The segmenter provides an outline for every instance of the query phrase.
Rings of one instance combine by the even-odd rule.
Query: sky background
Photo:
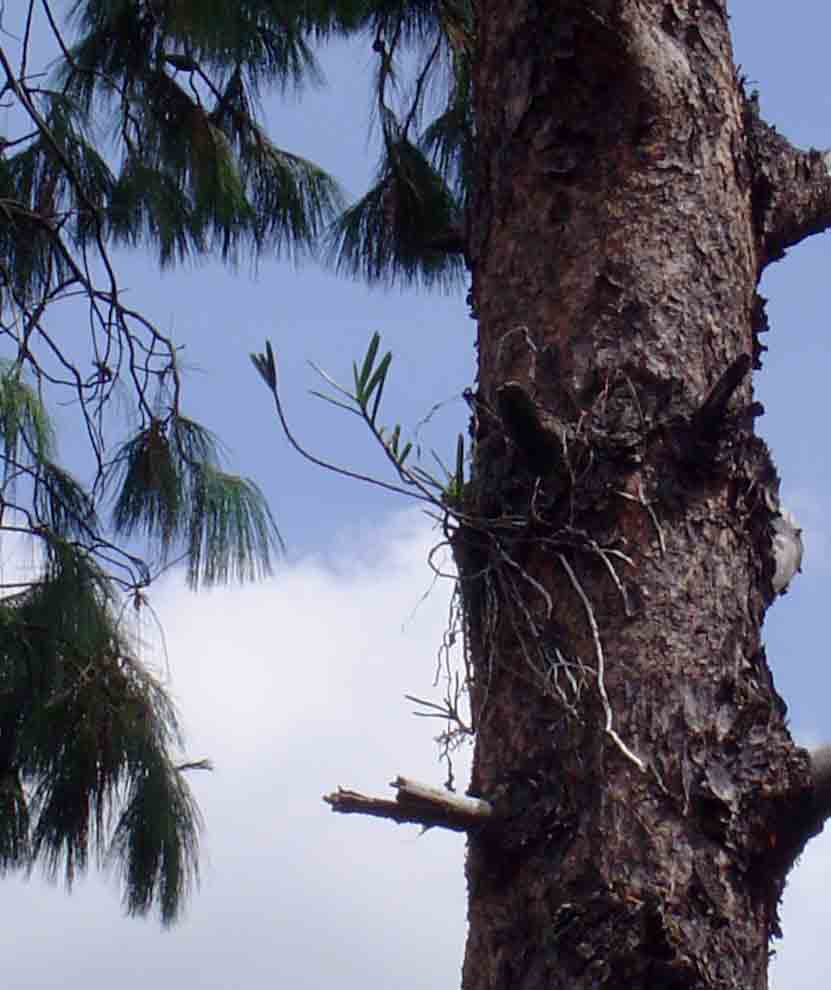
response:
[[[255,274],[208,264],[160,275],[146,255],[119,255],[119,270],[134,303],[187,348],[186,412],[218,432],[228,447],[233,468],[256,479],[270,500],[290,550],[276,577],[258,586],[191,595],[174,572],[154,587],[151,601],[163,624],[168,661],[157,648],[160,634],[146,620],[147,658],[168,679],[188,732],[188,755],[213,759],[216,770],[192,778],[207,824],[202,885],[180,925],[164,933],[155,922],[124,919],[115,880],[92,875],[69,895],[40,879],[5,878],[0,886],[0,977],[5,987],[38,990],[69,987],[171,990],[188,987],[216,990],[281,984],[295,989],[396,985],[412,990],[458,986],[465,931],[464,842],[459,836],[332,814],[320,799],[339,784],[378,794],[399,773],[439,784],[444,778],[427,722],[412,717],[404,692],[429,696],[450,594],[448,582],[434,584],[424,560],[439,534],[407,503],[322,473],[289,450],[247,356],[270,338],[279,356],[286,409],[298,436],[314,452],[365,470],[381,469],[377,455],[353,420],[307,396],[319,383],[306,362],[314,361],[344,380],[375,329],[396,355],[385,399],[389,420],[414,425],[441,402],[423,440],[448,458],[467,419],[460,392],[472,382],[474,326],[459,295],[373,291],[315,268],[262,259]],[[806,744],[831,737],[825,611],[831,580],[828,557],[831,487],[826,396],[831,369],[828,335],[829,241],[821,235],[790,252],[763,280],[772,330],[756,392],[768,411],[759,424],[782,474],[784,499],[804,525],[807,550],[804,573],[770,612],[764,636],[778,688],[788,702],[795,737]],[[831,147],[831,97],[825,73],[831,10],[825,2],[806,0],[783,13],[782,5],[740,0],[731,4],[737,64],[761,92],[762,113],[796,144]],[[269,131],[277,144],[317,161],[337,176],[351,194],[361,194],[376,164],[367,126],[369,68],[374,57],[369,45],[333,46],[322,54],[329,87],[268,108]],[[831,969],[823,948],[831,939],[825,880],[831,872],[831,835],[813,841],[789,883],[771,982],[775,990],[806,990],[828,984]],[[17,34],[15,3],[6,4],[3,28]]]

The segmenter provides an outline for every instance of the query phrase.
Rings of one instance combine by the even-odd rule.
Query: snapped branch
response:
[[[440,827],[455,831],[466,831],[484,825],[493,815],[492,806],[485,800],[460,796],[440,788],[436,788],[399,776],[389,785],[397,790],[395,799],[372,798],[348,789],[339,788],[336,792],[324,796],[323,800],[330,805],[333,811],[345,814],[360,814],[389,819],[398,823],[418,824],[424,827]]]

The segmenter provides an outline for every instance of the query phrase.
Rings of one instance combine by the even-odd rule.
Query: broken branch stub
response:
[[[330,805],[333,811],[346,814],[361,814],[389,819],[399,823],[417,824],[426,827],[441,827],[456,831],[464,831],[481,826],[494,816],[492,806],[482,799],[460,796],[441,788],[436,788],[399,776],[390,784],[397,792],[394,800],[370,797],[348,789],[340,788],[335,792],[324,796],[323,800]]]

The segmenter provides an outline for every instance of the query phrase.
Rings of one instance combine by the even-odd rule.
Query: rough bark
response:
[[[477,737],[472,792],[494,805],[496,823],[470,836],[468,862],[470,931],[463,977],[464,990],[766,988],[769,937],[777,930],[776,907],[796,843],[788,827],[812,800],[807,757],[792,744],[759,633],[773,594],[768,491],[779,486],[767,449],[755,435],[750,364],[758,363],[765,308],[755,289],[764,265],[831,218],[826,158],[798,151],[763,123],[735,73],[723,0],[478,0],[475,84],[479,173],[469,232],[474,308],[479,320],[479,377],[474,428],[476,464],[455,546],[465,597],[474,670],[472,697]]]

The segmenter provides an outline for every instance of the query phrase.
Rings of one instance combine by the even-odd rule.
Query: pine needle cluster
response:
[[[328,236],[328,257],[336,269],[372,283],[458,288],[465,274],[465,216],[472,180],[472,150],[474,133],[471,108],[470,69],[473,42],[472,9],[468,0],[422,0],[393,2],[372,4],[361,25],[372,34],[377,61],[374,84],[375,111],[382,138],[382,152],[374,184],[363,197],[343,212],[331,226]]]

